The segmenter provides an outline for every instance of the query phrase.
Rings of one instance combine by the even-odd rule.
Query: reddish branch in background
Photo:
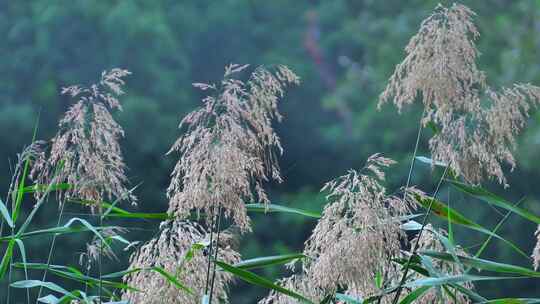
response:
[[[311,10],[307,12],[307,28],[304,37],[304,47],[312,60],[326,88],[331,95],[336,89],[336,76],[330,64],[326,61],[324,52],[323,51],[319,44],[320,38],[320,28],[319,19],[317,13]],[[352,113],[346,102],[346,101],[338,99],[335,104],[335,110],[337,115],[342,119],[345,132],[348,136],[352,134]]]

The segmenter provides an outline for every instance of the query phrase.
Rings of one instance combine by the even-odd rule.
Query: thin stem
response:
[[[423,127],[420,119],[416,140],[413,155],[411,161],[405,188],[407,189],[410,185],[411,179],[412,179],[412,175],[416,162],[416,158],[418,150]],[[404,192],[403,196],[403,200],[405,200],[406,196],[406,192]],[[425,112],[425,108],[423,114],[422,112],[422,118]]]
[[[214,255],[214,260],[212,276],[211,285],[210,284],[209,304],[213,303],[212,302],[214,285],[215,281],[216,273],[216,264],[219,248],[220,231],[221,217],[221,206],[220,204],[218,212],[217,233],[216,243]]]
[[[91,261],[90,258],[87,257],[86,266],[86,275],[87,277],[90,276],[91,264],[90,265]],[[88,292],[88,288],[89,286],[88,281],[85,281],[85,294],[89,293]]]
[[[405,266],[405,271],[404,269],[403,275],[397,288],[397,291],[392,302],[393,304],[397,304],[400,295],[408,273],[412,259],[416,253],[418,249],[421,237],[427,222],[427,218],[429,217],[434,202],[437,196],[443,181],[444,181],[446,175],[450,165],[447,165],[437,185],[436,189],[428,206],[427,212],[424,216],[421,226],[421,228],[418,234],[412,251]]]
[[[45,282],[46,280],[47,275],[54,251],[56,241],[58,234],[54,234],[51,243],[49,251],[45,270],[42,278],[42,282]],[[65,203],[61,203],[61,206],[59,214],[57,221],[56,227],[59,227],[63,216],[64,206],[65,208]],[[37,300],[41,297],[43,286],[40,286],[37,298],[36,299],[36,304],[40,301]]]
[[[7,295],[7,299],[6,303],[10,303],[10,289],[11,289],[10,287],[12,275],[12,265],[10,262],[10,265],[8,277],[8,282]]]
[[[11,232],[12,242],[15,238],[15,226],[18,212],[23,200],[24,194],[25,181],[28,174],[29,167],[30,163],[30,158],[31,157],[27,156],[24,162],[23,172],[19,183],[16,196],[12,196],[11,204],[12,212],[13,227],[11,227]],[[8,282],[7,303],[11,302],[10,301],[10,293],[13,263],[13,256],[10,257],[9,274]],[[36,131],[34,129],[34,135],[32,141],[33,143],[35,140]],[[27,288],[27,299],[29,302],[29,292]]]
[[[211,261],[213,242],[213,234],[215,219],[216,215],[212,215],[210,226],[210,238],[209,243],[208,260],[206,277],[205,282],[205,290],[204,294],[207,295],[208,293],[210,278]]]
[[[99,286],[98,295],[99,303],[101,304],[102,302],[102,287],[103,283],[102,276],[102,265],[103,245],[103,241],[101,237],[100,236],[99,242],[100,246],[99,247],[98,265],[99,277]],[[102,209],[102,207],[100,204],[99,209],[100,214],[99,221],[99,226],[101,230],[103,223]]]

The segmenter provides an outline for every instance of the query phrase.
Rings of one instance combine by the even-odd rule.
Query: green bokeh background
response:
[[[5,194],[17,152],[30,142],[33,126],[40,111],[38,138],[47,140],[55,134],[58,120],[70,104],[70,99],[59,95],[60,87],[79,83],[86,84],[94,82],[105,68],[122,67],[133,73],[127,80],[124,111],[115,115],[127,133],[122,143],[132,185],[143,182],[136,193],[140,200],[138,211],[163,212],[167,207],[165,192],[176,156],[165,154],[178,135],[177,125],[183,116],[200,105],[201,94],[190,83],[219,81],[225,65],[235,63],[258,65],[286,64],[302,78],[301,86],[290,89],[280,107],[286,119],[277,128],[285,149],[281,162],[285,183],[267,185],[273,201],[310,210],[321,210],[325,199],[317,192],[323,183],[350,168],[359,168],[370,154],[379,152],[400,162],[388,175],[388,188],[392,191],[404,183],[420,114],[419,107],[410,107],[399,116],[391,105],[376,111],[377,99],[394,67],[404,56],[403,48],[438,1],[375,0],[291,1],[222,0],[162,1],[70,0],[30,1],[0,0],[0,144],[0,184]],[[482,54],[479,60],[492,86],[509,85],[518,81],[540,85],[540,0],[490,0],[486,1],[465,1],[478,15],[475,19],[481,33],[478,47]],[[245,258],[289,252],[300,251],[314,224],[312,220],[290,215],[255,215],[253,219],[254,232],[242,238],[240,250]],[[540,179],[540,116],[533,113],[516,152],[519,167],[508,175],[511,187],[505,190],[495,184],[485,186],[514,201],[526,196],[523,206],[539,215]],[[540,296],[540,281],[515,280],[477,284],[479,292],[487,297]],[[445,188],[440,192],[451,198],[452,205],[487,227],[493,227],[501,216],[492,209]],[[534,245],[535,225],[512,216],[499,233],[529,253]],[[59,238],[54,263],[77,265],[79,254],[90,236]],[[256,303],[267,291],[240,283],[231,289],[231,304]],[[531,265],[499,242],[492,242],[485,257],[526,266]],[[128,237],[145,240],[157,231],[159,222],[122,222],[134,228]],[[412,182],[427,191],[432,191],[434,178],[428,166],[418,166]],[[39,238],[26,244],[30,260],[37,261],[47,253],[49,238]],[[52,202],[41,213],[35,226],[54,226],[58,207]],[[457,229],[456,239],[466,246],[476,246],[484,236]],[[105,268],[112,272],[127,266],[127,253],[120,253],[120,261],[110,261]],[[276,268],[258,272],[272,279],[287,273],[283,269]],[[22,303],[25,294],[17,292],[13,303]],[[420,142],[423,155],[428,141],[427,136]],[[4,301],[5,281],[0,292],[0,302]],[[24,208],[29,211],[33,205],[28,201]],[[70,213],[81,212],[75,208]]]

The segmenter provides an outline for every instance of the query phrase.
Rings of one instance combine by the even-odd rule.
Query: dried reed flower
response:
[[[393,97],[393,101],[400,111],[404,105],[411,104],[420,91],[426,110],[425,120],[432,120],[446,124],[453,119],[454,111],[460,112],[464,110],[471,112],[477,111],[481,106],[476,98],[474,87],[485,87],[485,74],[476,67],[476,60],[478,53],[474,41],[480,36],[472,20],[473,12],[465,6],[454,4],[450,9],[439,5],[431,16],[423,21],[417,34],[412,37],[405,49],[407,55],[403,61],[397,65],[394,73],[391,77],[385,91],[380,95],[379,107]]]
[[[270,202],[261,184],[271,178],[281,182],[275,151],[282,151],[279,138],[275,133],[271,123],[274,118],[281,119],[277,107],[278,99],[283,96],[285,85],[298,83],[298,77],[285,66],[278,66],[274,73],[262,68],[257,68],[246,83],[234,78],[235,74],[245,69],[248,66],[231,65],[226,68],[224,79],[219,86],[207,84],[194,84],[197,88],[213,91],[214,95],[206,97],[203,101],[205,106],[189,114],[181,121],[180,128],[187,130],[176,142],[169,152],[177,151],[182,155],[173,171],[168,193],[170,200],[169,213],[184,219],[193,211],[206,213],[208,220],[218,213],[221,206],[226,217],[231,217],[234,223],[244,231],[250,230],[250,226],[244,203],[250,201]]]
[[[304,254],[310,258],[303,262],[302,274],[291,277],[280,283],[298,290],[305,291],[307,296],[316,302],[320,301],[327,295],[332,294],[343,287],[349,293],[365,296],[376,294],[379,290],[373,280],[377,273],[384,274],[388,281],[398,277],[396,266],[391,263],[391,259],[400,256],[400,241],[402,234],[400,227],[401,217],[409,212],[410,201],[387,195],[386,190],[380,183],[384,180],[383,168],[390,166],[394,161],[376,154],[368,158],[365,166],[360,172],[351,170],[346,174],[327,183],[321,191],[330,191],[326,199],[331,202],[325,207],[322,216],[306,243]],[[272,293],[260,303],[267,304],[295,303],[285,297]]]
[[[35,167],[35,166],[43,161],[44,157],[44,151],[45,141],[35,141],[30,145],[24,148],[22,152],[17,155],[17,161],[13,168],[13,171],[9,188],[8,189],[8,197],[14,202],[16,198],[19,186],[19,182],[20,183],[23,177],[24,171],[24,167],[27,160],[29,160],[31,164],[31,167]]]
[[[400,238],[402,234],[399,217],[405,215],[409,210],[407,202],[387,195],[385,189],[380,183],[384,178],[383,168],[393,165],[394,161],[376,154],[368,159],[365,166],[361,172],[352,170],[346,175],[339,177],[328,183],[322,189],[330,192],[327,198],[331,203],[325,207],[323,214],[311,236],[306,243],[305,254],[311,258],[308,272],[315,285],[327,291],[334,291],[340,286],[346,286],[350,289],[360,290],[364,296],[377,292],[373,279],[376,273],[390,273],[395,272],[389,259],[399,256],[400,250]]]
[[[115,226],[111,226],[109,227],[104,227],[100,232],[100,234],[107,243],[104,243],[102,239],[96,236],[94,236],[91,242],[86,244],[86,251],[81,257],[81,261],[84,256],[89,260],[87,263],[89,266],[91,261],[97,262],[102,255],[110,259],[118,259],[110,245],[115,238],[119,238],[120,234],[124,234],[128,231],[126,228]]]
[[[480,35],[472,20],[475,14],[466,6],[455,4],[449,8],[439,5],[431,16],[424,20],[418,33],[413,36],[405,49],[407,56],[396,68],[379,100],[379,107],[393,98],[393,102],[400,112],[404,105],[411,104],[420,92],[425,109],[422,119],[423,124],[433,123],[441,129],[431,138],[429,144],[433,159],[447,164],[468,182],[476,184],[487,178],[495,178],[498,182],[507,186],[502,167],[504,162],[514,168],[515,162],[512,152],[515,147],[515,137],[524,126],[528,110],[540,102],[540,88],[527,84],[516,84],[511,89],[503,88],[501,93],[497,93],[486,84],[485,73],[477,67],[476,62],[479,53],[474,43]]]
[[[533,259],[533,263],[535,270],[539,270],[538,269],[540,266],[540,225],[538,225],[535,235],[537,238],[537,242],[533,251],[533,253],[531,256]]]
[[[417,299],[415,303],[425,304],[438,303],[473,303],[470,299],[459,292],[449,295],[438,287],[431,288],[418,299]],[[429,224],[427,224],[420,238],[419,245],[419,251],[426,251],[447,252],[439,237],[447,237],[447,232],[442,229],[436,230]],[[466,271],[459,264],[452,262],[447,262],[435,259],[431,260],[433,268],[437,273],[432,275],[441,276],[463,275]],[[461,247],[457,246],[455,248],[455,254],[460,256],[471,257]],[[467,289],[470,290],[474,289],[474,285],[470,282],[465,282],[462,286]],[[412,276],[412,280],[422,279],[426,277],[416,272]],[[418,240],[418,236],[411,242],[415,244]]]
[[[165,279],[155,272],[143,271],[129,274],[124,277],[124,281],[130,286],[137,288],[142,292],[126,291],[123,295],[122,299],[134,304],[159,304],[163,303],[178,304],[200,304],[204,293],[208,257],[201,251],[192,251],[195,255],[190,259],[185,257],[195,243],[208,241],[209,235],[201,226],[193,222],[185,221],[169,221],[162,224],[163,229],[161,233],[141,247],[130,258],[130,269],[158,266],[163,268],[168,272],[176,276],[179,281],[194,292],[194,296],[169,284]],[[223,271],[216,271],[213,299],[224,301],[218,303],[228,303],[227,288],[233,279],[232,275]],[[229,242],[233,237],[227,233],[222,231],[222,237],[219,244],[218,259],[227,263],[232,264],[240,261],[240,255],[230,247]]]
[[[49,158],[34,167],[32,174],[35,180],[47,183],[55,169],[58,181],[67,183],[73,186],[61,195],[60,200],[74,198],[94,202],[98,205],[92,205],[93,210],[100,207],[100,202],[105,199],[128,200],[135,204],[136,199],[125,186],[127,179],[125,175],[125,167],[119,143],[120,138],[124,136],[124,132],[120,125],[113,119],[110,110],[122,110],[118,97],[124,93],[121,88],[124,83],[123,78],[131,73],[126,70],[118,69],[113,69],[102,73],[100,82],[89,87],[71,86],[63,89],[62,93],[79,100],[71,106],[59,123],[59,131],[53,139]]]

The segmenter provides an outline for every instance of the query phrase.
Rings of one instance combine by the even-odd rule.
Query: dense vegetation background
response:
[[[273,201],[313,210],[322,210],[322,198],[317,192],[323,183],[350,168],[359,168],[370,154],[380,152],[399,161],[400,165],[389,174],[389,188],[394,189],[404,182],[420,116],[418,109],[413,107],[400,115],[388,106],[376,111],[377,98],[396,64],[402,60],[404,46],[438,1],[414,0],[257,1],[253,0],[191,1],[0,1],[0,120],[0,183],[4,192],[9,185],[10,167],[19,151],[30,142],[32,129],[40,111],[38,138],[48,139],[55,133],[57,121],[69,105],[69,98],[59,95],[60,87],[72,84],[93,82],[104,69],[119,67],[131,70],[123,100],[124,111],[117,116],[127,133],[123,145],[132,185],[143,182],[136,193],[140,199],[139,210],[163,212],[167,205],[165,191],[176,157],[164,155],[178,135],[177,125],[183,115],[200,105],[200,93],[191,87],[191,82],[212,82],[220,79],[224,66],[230,63],[270,64],[279,63],[287,65],[302,78],[302,85],[289,91],[281,107],[285,120],[278,128],[286,150],[281,162],[285,180],[283,184],[270,185]],[[478,15],[476,20],[482,36],[479,42],[481,66],[494,84],[508,85],[516,81],[540,84],[540,1],[491,0],[487,1],[465,1]],[[259,215],[254,217],[254,232],[243,239],[240,250],[245,258],[302,250],[303,243],[314,223],[302,217]],[[494,184],[490,189],[515,201],[526,196],[523,206],[540,215],[540,161],[540,115],[533,115],[517,151],[518,167],[509,177],[510,188],[505,190]],[[508,281],[504,284],[477,284],[480,293],[486,296],[539,296],[540,282],[529,281]],[[532,249],[535,225],[518,218],[511,218],[500,232],[528,253]],[[470,200],[445,190],[454,207],[491,228],[498,220]],[[75,240],[62,236],[55,260],[75,265],[87,239]],[[232,303],[253,303],[267,291],[238,283],[232,293]],[[530,265],[501,244],[493,241],[487,256],[515,264]],[[127,223],[134,228],[129,238],[147,239],[157,228],[157,222]],[[413,181],[429,192],[433,183],[429,167],[418,166]],[[30,259],[46,255],[49,239],[43,238],[29,245]],[[476,246],[483,236],[458,231],[457,238],[469,246]],[[40,225],[51,226],[58,206],[52,202],[41,220]],[[126,266],[126,253],[121,263],[111,262],[108,269],[115,270]],[[270,277],[278,276],[280,269],[263,273]]]

